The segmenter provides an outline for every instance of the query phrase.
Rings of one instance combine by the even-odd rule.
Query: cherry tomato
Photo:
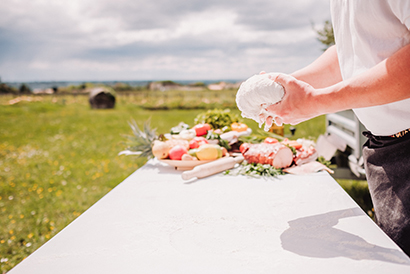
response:
[[[199,147],[203,144],[208,144],[208,141],[205,137],[200,136],[193,138],[189,143],[190,150],[191,149],[197,148]]]
[[[208,130],[212,129],[210,125],[205,123],[206,124],[198,124],[193,127],[193,128],[196,132],[196,136],[202,136],[207,134]]]

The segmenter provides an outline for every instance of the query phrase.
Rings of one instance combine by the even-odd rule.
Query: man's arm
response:
[[[309,65],[291,74],[291,75],[297,79],[305,82],[309,84],[315,88],[322,88],[330,86],[342,81],[342,78],[340,70],[336,48],[337,47],[333,46],[327,49],[322,55]]]
[[[391,56],[378,64],[369,70],[348,80],[318,91],[318,99],[321,103],[324,100],[319,97],[328,98],[333,101],[340,102],[339,104],[333,104],[327,109],[323,107],[326,112],[342,109],[369,107],[390,103],[410,98],[410,44],[399,50]]]
[[[280,103],[270,106],[266,109],[275,117],[280,117],[283,123],[296,124],[319,115],[330,113],[353,108],[357,108],[368,107],[390,103],[410,98],[410,45],[407,45],[388,58],[367,71],[350,79],[340,82],[328,87],[317,88],[293,77],[281,74],[277,76],[275,80],[283,85],[286,91],[285,95]]]

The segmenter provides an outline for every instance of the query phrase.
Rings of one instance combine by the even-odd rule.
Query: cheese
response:
[[[275,104],[283,98],[285,92],[283,86],[269,78],[270,74],[262,74],[258,75],[254,75],[241,84],[236,96],[236,103],[241,113],[242,117],[252,119],[259,123],[260,128],[265,121],[269,117],[275,118],[266,111],[266,108],[270,105]],[[265,124],[265,131],[269,130],[269,126]]]

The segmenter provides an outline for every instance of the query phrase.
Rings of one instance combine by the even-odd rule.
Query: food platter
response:
[[[179,160],[161,159],[158,160],[161,162],[167,164],[171,166],[175,167],[176,170],[190,170],[194,168],[196,166],[210,162],[215,161],[213,160],[193,160],[187,161]]]

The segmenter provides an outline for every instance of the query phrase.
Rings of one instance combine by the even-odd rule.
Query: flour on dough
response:
[[[280,101],[284,95],[284,89],[282,85],[269,78],[269,74],[261,74],[259,75],[254,75],[241,84],[236,96],[236,103],[243,117],[252,119],[259,123],[260,128],[263,123],[265,123],[268,117],[273,117],[265,110],[268,106],[276,103]],[[269,126],[265,124],[265,131],[269,130]]]

